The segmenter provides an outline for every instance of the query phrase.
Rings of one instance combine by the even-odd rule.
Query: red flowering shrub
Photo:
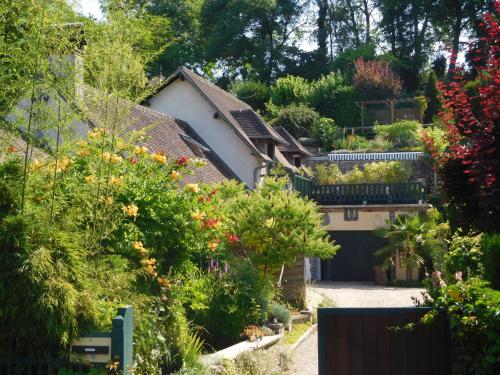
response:
[[[391,69],[388,63],[384,61],[366,61],[359,57],[354,63],[356,71],[354,77],[354,87],[367,99],[383,99],[398,97],[402,88],[402,83],[399,77]]]
[[[441,166],[441,175],[446,200],[463,215],[460,225],[472,225],[482,229],[500,229],[500,201],[499,192],[500,164],[499,126],[500,106],[500,30],[498,19],[500,12],[500,2],[496,2],[494,14],[485,14],[481,24],[485,35],[479,39],[470,52],[473,67],[477,74],[476,81],[468,82],[463,68],[457,68],[450,84],[439,83],[438,86],[444,99],[444,109],[440,115],[442,122],[447,126],[449,146],[438,158]]]

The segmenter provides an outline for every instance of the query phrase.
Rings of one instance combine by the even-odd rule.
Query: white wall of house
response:
[[[150,105],[152,109],[169,115],[178,119],[186,121],[208,145],[248,187],[254,188],[255,175],[259,176],[263,170],[254,171],[262,164],[251,152],[250,148],[222,118],[215,119],[213,116],[215,112],[214,108],[193,88],[189,82],[177,79],[150,99]]]

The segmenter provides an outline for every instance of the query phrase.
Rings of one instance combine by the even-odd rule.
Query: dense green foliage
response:
[[[299,255],[316,256],[323,258],[328,258],[333,256],[339,247],[332,242],[321,227],[321,216],[318,212],[314,202],[301,199],[297,192],[286,190],[287,178],[277,179],[269,177],[262,186],[251,192],[245,192],[242,184],[225,183],[219,188],[220,192],[216,197],[216,205],[220,205],[232,227],[239,237],[241,249],[258,268],[267,276],[279,277],[278,271],[283,264],[292,266]]]
[[[419,122],[413,121],[399,121],[392,124],[386,125],[375,125],[374,130],[375,134],[390,143],[396,148],[414,147],[421,145],[421,138],[422,126]]]
[[[282,126],[293,136],[297,138],[308,136],[312,133],[313,129],[315,129],[319,126],[320,118],[319,114],[312,109],[303,104],[292,104],[281,108],[280,108],[277,113],[275,118],[269,123],[273,126]]]
[[[411,174],[411,168],[407,165],[401,162],[395,161],[379,162],[367,163],[361,168],[356,166],[351,170],[344,172],[340,170],[337,164],[321,164],[316,167],[316,178],[320,184],[344,184],[367,183],[390,183],[407,182]]]
[[[239,81],[234,83],[231,87],[232,93],[239,99],[250,105],[254,110],[260,111],[264,111],[266,107],[266,103],[270,100],[271,92],[270,87],[265,84],[261,82],[257,81]]]
[[[427,283],[429,293],[432,300],[431,304],[437,309],[423,318],[424,322],[432,321],[432,317],[442,308],[448,313],[453,337],[455,358],[454,365],[454,372],[460,374],[471,374],[492,375],[497,372],[500,361],[500,338],[498,334],[500,327],[500,321],[497,317],[500,313],[500,292],[489,288],[487,283],[476,277],[470,278],[464,281],[459,273],[453,281],[445,282],[441,273],[435,273]]]
[[[500,234],[483,234],[481,246],[482,250],[482,263],[485,269],[485,279],[490,282],[493,288],[500,290]]]

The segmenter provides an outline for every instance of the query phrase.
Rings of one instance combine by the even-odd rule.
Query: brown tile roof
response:
[[[0,144],[2,148],[0,155],[0,161],[3,161],[2,155],[6,152],[7,147],[12,146],[15,148],[14,154],[21,157],[24,157],[24,153],[26,149],[26,141],[18,135],[14,133],[4,129],[0,129]],[[44,151],[38,147],[34,147],[32,157],[39,159],[44,159],[49,155]]]
[[[278,149],[282,152],[289,153],[300,153],[305,156],[312,156],[312,154],[308,151],[284,128],[280,126],[273,126],[274,130],[279,133],[281,137],[287,141],[288,145],[278,145]]]
[[[171,157],[177,159],[181,157],[205,159],[206,163],[204,167],[195,169],[194,174],[186,177],[183,181],[185,183],[198,182],[202,181],[208,183],[220,182],[227,179],[236,179],[236,176],[218,156],[203,143],[186,122],[175,119],[167,115],[142,106],[120,99],[118,112],[122,113],[119,132],[125,137],[132,131],[145,131],[146,135],[145,143],[151,152],[164,152]],[[96,114],[105,110],[94,99],[99,96],[93,96],[95,89],[87,88],[85,98],[86,109],[83,110],[89,115],[89,119],[95,126],[99,126],[99,118],[103,117]],[[107,108],[108,113],[114,113],[114,108]]]
[[[271,139],[280,144],[288,144],[285,140],[270,126],[247,104],[225,91],[183,66],[181,66],[157,89],[160,90],[165,87],[178,78],[185,79],[192,84],[192,85],[236,131],[241,138],[255,151],[261,156],[263,156],[255,145],[250,139]]]

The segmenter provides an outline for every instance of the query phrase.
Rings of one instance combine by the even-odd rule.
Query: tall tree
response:
[[[461,43],[460,38],[464,36],[464,32],[471,31],[477,24],[483,13],[492,7],[494,0],[445,0],[436,2],[433,15],[433,24],[439,32],[440,39],[450,46],[452,51],[452,55],[450,59],[448,71],[452,73],[456,65],[456,59],[458,54],[461,50]]]
[[[398,0],[378,0],[377,4],[382,17],[381,24],[381,28],[389,46],[392,54],[398,61],[397,68],[403,80],[405,89],[410,92],[414,92],[418,88],[420,81],[420,74],[427,61],[429,55],[432,50],[434,40],[431,28],[431,17],[433,14],[434,0],[415,0],[410,2]]]
[[[362,45],[372,43],[373,39],[372,27],[373,27],[372,17],[375,7],[375,3],[370,0],[328,0],[328,22],[330,37],[330,51],[333,58],[333,51],[342,52],[348,48],[360,48]]]
[[[303,15],[307,1],[303,0],[213,0],[204,4],[202,15],[202,24],[203,32],[206,37],[206,55],[208,60],[228,69],[233,68],[239,68],[243,74],[252,72],[258,79],[269,82],[281,73],[283,64],[289,60],[295,58],[299,50],[295,45],[305,21]]]

